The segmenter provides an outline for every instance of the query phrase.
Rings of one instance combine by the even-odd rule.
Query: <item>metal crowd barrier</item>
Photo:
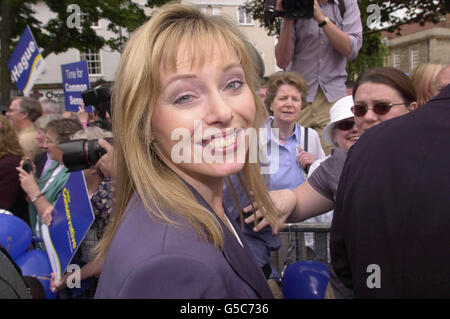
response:
[[[303,222],[299,223],[291,223],[285,224],[283,229],[280,231],[281,247],[278,251],[272,251],[271,260],[272,265],[276,267],[280,273],[284,270],[284,265],[292,263],[302,260],[316,260],[328,264],[330,259],[329,252],[329,236],[331,225],[330,223],[316,223]],[[314,250],[305,245],[304,233],[313,233],[314,243]]]

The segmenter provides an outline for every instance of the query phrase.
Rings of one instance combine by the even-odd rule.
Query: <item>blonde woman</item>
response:
[[[433,82],[436,76],[442,68],[444,66],[440,64],[419,64],[411,73],[411,79],[415,88],[417,96],[417,102],[419,107],[423,105],[429,101],[433,96],[432,92]]]
[[[204,15],[195,8],[179,4],[170,4],[163,7],[145,24],[133,33],[124,50],[118,71],[113,94],[113,117],[115,176],[116,191],[112,221],[99,246],[99,258],[106,256],[96,294],[96,298],[272,298],[271,293],[262,273],[257,266],[239,228],[227,214],[222,205],[222,191],[225,177],[242,170],[248,182],[247,188],[255,194],[257,202],[267,205],[266,216],[276,224],[274,211],[257,164],[248,160],[248,139],[242,139],[244,132],[262,123],[267,115],[255,91],[256,76],[242,37],[231,24],[220,17]],[[205,153],[225,156],[227,161],[209,161],[204,158]],[[239,161],[237,154],[239,149],[244,149],[247,161]],[[177,157],[179,144],[184,142],[182,150],[183,160]]]

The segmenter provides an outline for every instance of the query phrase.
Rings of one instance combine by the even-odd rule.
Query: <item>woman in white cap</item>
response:
[[[359,131],[355,124],[354,116],[350,108],[354,105],[352,96],[348,95],[338,100],[330,110],[330,122],[324,129],[322,135],[324,140],[335,148],[339,148],[347,152],[353,144],[359,139]],[[308,177],[312,175],[313,171],[324,161],[332,155],[330,155],[322,159],[316,161],[311,165]]]

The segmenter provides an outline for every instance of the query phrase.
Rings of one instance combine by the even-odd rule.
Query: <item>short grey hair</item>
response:
[[[48,123],[54,120],[62,119],[64,117],[60,114],[47,114],[39,117],[34,123],[34,124],[37,130],[38,129],[44,130]]]
[[[50,99],[45,99],[40,101],[41,105],[42,105],[43,113],[48,114],[61,114],[62,112],[62,108],[60,104],[60,103]]]
[[[25,96],[20,96],[13,99],[14,100],[19,99],[19,104],[18,111],[21,113],[28,113],[28,118],[31,122],[35,122],[42,114],[43,113],[42,108],[40,102],[33,98]]]

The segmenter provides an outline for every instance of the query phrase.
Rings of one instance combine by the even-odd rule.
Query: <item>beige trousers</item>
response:
[[[330,121],[329,111],[331,107],[335,102],[328,102],[320,86],[319,87],[316,96],[313,102],[309,102],[302,110],[299,117],[298,122],[302,126],[311,128],[317,131],[320,137],[322,147],[327,155],[331,154],[332,146],[325,142],[322,138],[322,131],[324,128]]]

